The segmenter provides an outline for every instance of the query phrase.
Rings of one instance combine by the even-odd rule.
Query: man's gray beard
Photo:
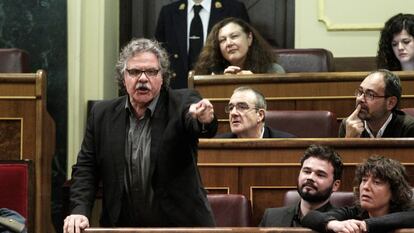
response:
[[[318,190],[316,193],[312,194],[308,192],[303,192],[303,185],[300,189],[298,186],[297,190],[302,199],[310,203],[319,203],[323,202],[328,199],[329,199],[331,194],[332,194],[333,182],[327,189],[320,191]]]

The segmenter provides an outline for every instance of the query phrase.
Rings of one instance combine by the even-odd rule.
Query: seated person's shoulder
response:
[[[266,214],[269,215],[283,214],[286,213],[288,211],[292,210],[296,207],[294,206],[282,206],[284,207],[268,208],[265,210],[265,216]]]
[[[265,127],[264,138],[296,138],[296,136],[290,133],[283,131],[274,129],[268,126]]]
[[[407,113],[400,111],[397,112],[401,115],[403,115],[404,119],[404,121],[410,124],[414,124],[414,116],[411,115]]]
[[[414,137],[414,117],[402,111],[398,110],[396,110],[395,113],[397,117],[397,119],[399,118],[400,120],[396,120],[400,122],[401,122],[402,126],[407,133],[409,135],[405,135],[407,136]]]
[[[280,222],[283,215],[284,216],[289,215],[294,216],[295,206],[284,206],[286,207],[268,208],[266,209],[262,219],[259,225],[259,227],[276,227],[280,226]]]
[[[267,72],[270,73],[278,73],[282,74],[286,73],[283,67],[280,65],[276,63],[272,63]]]

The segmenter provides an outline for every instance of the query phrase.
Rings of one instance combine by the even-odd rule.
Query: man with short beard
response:
[[[414,118],[406,114],[398,109],[401,98],[402,91],[400,79],[397,75],[387,70],[381,69],[369,74],[355,91],[356,103],[356,108],[350,116],[342,121],[339,131],[339,136],[349,138],[373,138],[396,137],[414,137]]]
[[[340,156],[334,151],[328,147],[317,145],[310,145],[306,150],[300,162],[301,164],[301,169],[298,177],[297,186],[297,190],[301,198],[299,202],[292,206],[276,208],[267,208],[258,227],[301,227],[301,219],[311,210],[315,210],[325,212],[334,208],[331,204],[329,200],[331,193],[337,191],[339,188],[343,165]]]

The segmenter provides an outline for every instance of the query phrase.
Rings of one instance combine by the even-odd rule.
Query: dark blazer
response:
[[[291,134],[286,132],[273,129],[271,127],[265,126],[263,137],[264,138],[292,138],[297,137]],[[215,136],[215,138],[237,138],[237,135],[230,132],[231,133],[226,133],[220,134]]]
[[[276,208],[272,208],[266,209],[262,219],[259,225],[259,227],[291,227],[292,222],[297,210],[297,204],[296,206],[292,206]]]
[[[171,68],[173,72],[173,77],[170,84],[172,88],[187,88],[188,70],[187,31],[187,0],[181,0],[162,7],[159,15],[155,33],[155,37],[158,41],[163,43],[163,45],[167,50],[170,56]],[[237,17],[249,22],[249,18],[244,4],[235,0],[212,0],[208,29],[208,33],[214,25],[221,20],[228,17]]]
[[[366,211],[362,211],[360,207],[354,206],[352,207],[344,207],[332,210],[328,212],[324,213],[316,211],[310,211],[302,220],[303,226],[310,228],[314,230],[322,233],[327,232],[326,225],[330,220],[335,220],[342,221],[350,219],[364,220],[367,228],[369,232],[381,233],[392,232],[395,230],[403,228],[414,228],[414,210],[412,209],[407,210],[399,212],[390,213],[382,216],[376,217],[370,217]]]
[[[394,110],[393,113],[393,117],[392,119],[387,126],[382,136],[382,138],[396,137],[414,137],[414,118],[407,114],[399,110]],[[339,128],[339,137],[345,137],[346,133],[346,125],[345,123],[346,119],[343,119]],[[370,138],[369,133],[365,130],[361,133],[361,138]]]
[[[298,204],[291,206],[275,208],[270,208],[266,209],[262,219],[259,225],[259,227],[292,227],[292,225],[294,218],[300,219],[299,218],[299,202]],[[324,212],[330,211],[331,210],[335,208],[328,201],[328,203],[321,207],[317,209],[317,211]],[[295,226],[298,227],[300,226]]]
[[[188,114],[188,108],[191,103],[198,102],[201,98],[197,92],[192,90],[166,90],[162,89],[158,101],[151,119],[150,177],[154,194],[154,202],[158,203],[161,216],[157,218],[155,227],[172,226],[190,227],[203,226],[215,226],[211,210],[206,197],[206,193],[201,184],[200,178],[196,163],[198,138],[202,136],[210,137],[214,135],[217,129],[217,122],[216,117],[211,124],[205,125],[203,132],[201,125]],[[126,130],[128,115],[125,107],[127,96],[123,96],[112,100],[99,102],[93,108],[89,117],[83,142],[72,172],[71,200],[72,214],[81,214],[90,217],[91,210],[99,182],[102,182],[103,192],[103,206],[101,216],[101,225],[108,227],[116,226],[121,207],[121,201],[124,190],[125,154]]]

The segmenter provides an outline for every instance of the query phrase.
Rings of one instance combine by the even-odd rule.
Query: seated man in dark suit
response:
[[[216,136],[218,138],[290,138],[295,136],[289,133],[273,129],[265,125],[266,101],[264,96],[259,92],[249,87],[240,87],[235,89],[228,104],[224,110],[229,114],[229,120],[231,131],[231,133],[227,133]]]
[[[325,212],[334,208],[330,203],[330,195],[339,189],[343,166],[340,156],[338,154],[328,147],[317,145],[310,145],[304,154],[301,160],[301,168],[298,179],[297,186],[297,190],[301,198],[298,204],[292,206],[266,209],[259,227],[301,227],[301,220],[309,211],[314,210]]]
[[[342,121],[339,132],[339,137],[356,138],[374,138],[397,137],[414,137],[414,118],[406,114],[398,109],[402,93],[401,81],[397,75],[387,70],[379,70],[371,73],[365,78],[355,92],[356,100],[356,108],[350,116]]]

